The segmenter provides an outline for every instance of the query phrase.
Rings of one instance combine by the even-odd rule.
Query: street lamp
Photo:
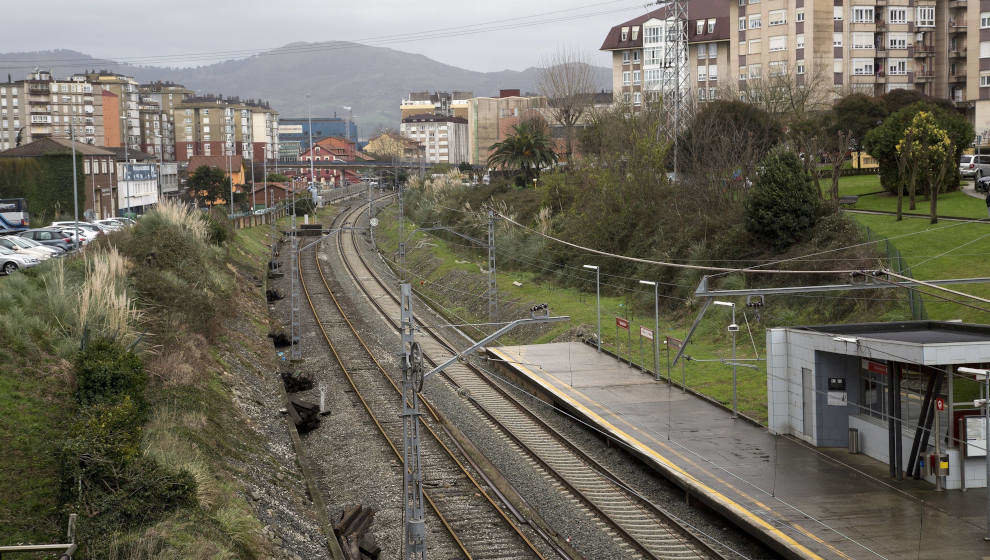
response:
[[[733,417],[738,418],[737,374],[736,353],[736,334],[739,329],[735,317],[735,303],[731,302],[717,301],[713,301],[715,305],[723,306],[732,308],[732,321],[727,330],[732,334],[732,403]]]
[[[658,283],[653,281],[640,280],[639,283],[645,285],[650,285],[654,287],[655,303],[655,329],[653,335],[654,359],[655,357],[654,364],[655,377],[658,382],[660,378],[659,361],[659,347],[657,343],[659,334],[659,308]]]
[[[956,372],[961,373],[974,375],[977,381],[981,381],[985,382],[984,386],[980,388],[983,392],[983,398],[975,400],[973,404],[976,407],[982,408],[984,413],[984,447],[987,479],[988,497],[986,516],[987,521],[985,541],[990,541],[990,370],[965,367],[958,367]]]
[[[601,353],[601,324],[600,301],[600,271],[599,266],[591,265],[583,265],[583,268],[596,271],[596,303],[597,325],[597,335],[596,339],[597,343],[597,351]]]

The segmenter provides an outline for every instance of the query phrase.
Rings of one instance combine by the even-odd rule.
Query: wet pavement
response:
[[[990,544],[984,541],[988,501],[986,490],[935,492],[931,484],[922,481],[889,479],[887,465],[862,455],[849,455],[845,449],[818,449],[786,436],[772,436],[765,428],[732,416],[731,412],[643,373],[581,342],[490,348],[489,352],[540,393],[552,396],[558,404],[622,442],[624,446],[700,500],[729,517],[786,556],[805,558],[903,558],[990,558]]]

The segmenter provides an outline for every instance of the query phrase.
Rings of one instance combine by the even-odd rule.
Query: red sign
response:
[[[641,325],[640,332],[640,336],[649,340],[654,340],[654,336],[653,331],[642,326]]]
[[[940,398],[936,398],[935,402],[936,408],[939,411],[943,411],[945,407],[944,399]]]
[[[622,328],[628,330],[630,325],[628,320],[623,318],[616,317],[616,326],[620,328]]]
[[[668,336],[664,338],[666,338],[666,342],[669,346],[679,348],[683,346],[683,341],[673,337]]]
[[[863,359],[863,368],[870,372],[882,375],[888,375],[888,370],[887,365],[870,360]]]

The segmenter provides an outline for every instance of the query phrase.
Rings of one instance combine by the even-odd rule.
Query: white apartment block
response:
[[[78,142],[101,146],[105,145],[102,98],[101,89],[87,82],[85,75],[74,75],[59,81],[49,71],[37,71],[30,74],[27,79],[15,82],[0,83],[0,149],[4,150],[16,147],[19,135],[21,145],[46,137],[69,138],[74,135]]]
[[[460,117],[423,114],[404,118],[400,127],[401,135],[422,145],[426,163],[447,163],[455,165],[465,162],[469,162],[468,141],[468,120]]]

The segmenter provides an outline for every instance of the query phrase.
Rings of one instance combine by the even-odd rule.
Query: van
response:
[[[959,169],[961,175],[965,178],[972,178],[978,180],[983,177],[990,176],[990,155],[963,155],[960,160]]]

